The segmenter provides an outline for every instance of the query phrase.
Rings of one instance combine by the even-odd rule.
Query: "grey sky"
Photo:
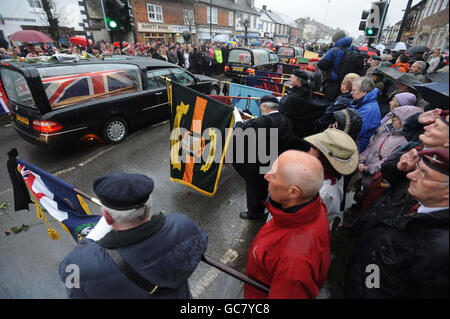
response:
[[[263,5],[267,5],[267,8],[285,14],[294,19],[301,17],[310,17],[317,21],[324,23],[334,28],[338,27],[345,30],[353,36],[357,37],[363,33],[358,30],[362,11],[370,8],[370,4],[375,0],[255,0],[255,6],[261,9]],[[408,0],[391,0],[389,7],[385,25],[392,25],[399,21],[403,18],[404,10],[407,6]],[[412,5],[416,4],[421,0],[414,0]]]

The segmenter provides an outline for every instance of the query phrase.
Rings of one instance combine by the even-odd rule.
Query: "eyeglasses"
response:
[[[421,181],[426,180],[433,181],[441,183],[448,183],[448,181],[445,181],[433,179],[428,177],[426,178],[423,170],[419,168],[419,163],[415,163],[416,171],[418,171],[420,178]]]

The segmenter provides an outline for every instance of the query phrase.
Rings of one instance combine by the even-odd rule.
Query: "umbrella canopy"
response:
[[[124,48],[129,45],[129,43],[125,41],[122,42],[122,47]],[[114,42],[113,45],[114,47],[118,47],[119,49],[120,45],[119,42]]]
[[[9,38],[10,41],[30,42],[49,43],[53,43],[54,41],[49,37],[45,34],[41,32],[33,30],[23,30],[15,32]]]
[[[83,36],[75,36],[70,38],[70,42],[74,44],[82,46],[87,47],[87,41],[85,37]],[[92,40],[91,42],[89,39],[89,45],[93,46]]]
[[[405,51],[411,46],[408,44],[403,43],[405,42],[397,42],[388,46],[388,49],[391,51],[398,52],[396,51],[401,51],[401,50]]]
[[[385,50],[386,46],[382,44],[377,44],[376,47],[376,49],[380,51],[380,54],[383,54],[384,50]]]
[[[430,103],[432,106],[437,107],[444,109],[449,109],[449,87],[448,76],[447,78],[447,82],[435,82],[415,85],[415,87],[421,95],[423,99]]]
[[[366,53],[370,58],[373,55],[379,55],[379,51],[377,49],[365,46],[359,46],[358,48],[361,52]]]
[[[407,52],[410,56],[413,56],[417,54],[418,53],[422,53],[426,52],[431,51],[429,48],[423,45],[419,45],[421,46],[415,46],[408,49]]]
[[[413,89],[415,89],[415,85],[417,84],[421,84],[421,82],[413,75],[408,73],[404,73],[397,70],[391,67],[378,67],[377,70],[389,77],[390,77],[399,83],[407,86]]]
[[[214,36],[212,40],[214,42],[225,42],[229,41],[229,36],[225,34],[221,34]]]
[[[425,77],[429,80],[433,82],[447,82],[448,85],[449,79],[449,73],[447,72],[438,72],[436,73],[426,74]]]

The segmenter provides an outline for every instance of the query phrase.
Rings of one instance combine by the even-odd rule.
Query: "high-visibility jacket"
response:
[[[221,64],[223,61],[222,55],[222,51],[220,49],[216,49],[214,52],[214,55],[216,60],[218,64]]]

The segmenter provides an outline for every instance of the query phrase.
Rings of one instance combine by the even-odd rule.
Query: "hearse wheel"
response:
[[[110,119],[106,122],[106,123],[103,130],[103,135],[106,141],[108,142],[115,143],[119,143],[123,141],[126,137],[128,132],[128,127],[126,122],[123,118],[119,117],[114,117]]]

